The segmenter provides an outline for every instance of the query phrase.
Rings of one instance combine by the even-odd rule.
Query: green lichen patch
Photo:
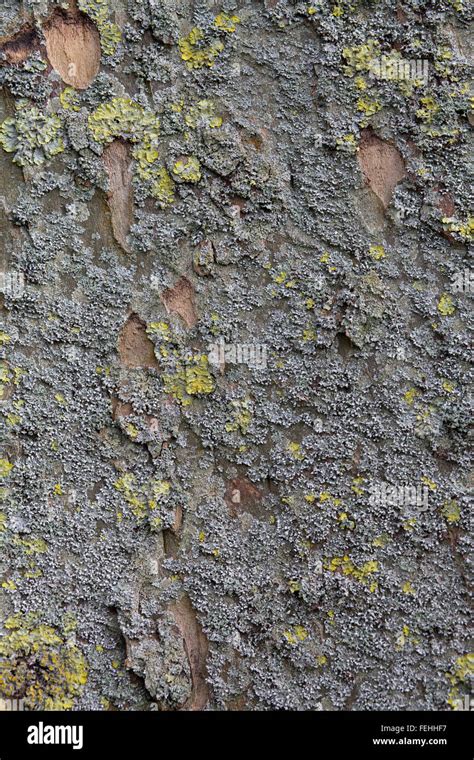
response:
[[[377,581],[371,579],[371,576],[379,570],[379,566],[377,561],[373,560],[368,561],[361,566],[355,565],[348,555],[332,557],[325,565],[325,569],[334,572],[340,572],[345,576],[349,576],[361,583],[368,586],[371,592],[375,592],[378,587]]]
[[[0,478],[7,478],[13,468],[13,464],[7,459],[5,458],[1,458],[0,461]]]
[[[214,19],[214,26],[221,31],[228,33],[232,33],[236,31],[237,26],[240,22],[240,17],[236,15],[232,15],[225,13],[219,13]]]
[[[78,5],[79,9],[90,17],[96,23],[100,35],[102,51],[107,55],[113,55],[116,51],[118,45],[123,37],[120,28],[110,20],[111,10],[109,0],[78,0]]]
[[[199,182],[201,178],[200,164],[198,159],[192,155],[188,157],[185,157],[176,161],[173,167],[173,173],[178,180],[182,182],[193,183]]]
[[[75,699],[81,692],[87,681],[88,669],[86,661],[80,650],[70,639],[67,633],[44,623],[39,623],[36,615],[18,613],[5,621],[4,625],[6,632],[0,639],[0,695],[4,698],[21,698],[25,700],[25,708],[31,710],[69,710],[74,707]]]
[[[58,116],[54,114],[49,115],[41,112],[36,106],[29,107],[26,103],[22,102],[17,105],[17,114],[13,117],[9,117],[2,122],[0,129],[0,145],[6,152],[14,154],[13,161],[21,166],[32,165],[41,165],[58,154],[64,151],[64,137],[62,123]]]
[[[146,109],[132,99],[125,97],[117,97],[102,104],[89,116],[88,125],[94,139],[101,144],[108,144],[118,137],[139,144],[145,141],[145,148],[152,152],[155,148],[159,133],[159,120],[153,112]]]
[[[163,379],[165,392],[170,394],[174,399],[184,406],[191,404],[193,397],[198,396],[211,394],[214,390],[215,384],[209,369],[208,357],[204,355],[194,354],[189,361],[178,361],[176,369],[172,374],[164,374]]]
[[[77,91],[73,87],[67,86],[61,92],[59,97],[61,105],[64,109],[76,112],[80,111],[79,100],[79,95]]]
[[[455,710],[460,708],[461,700],[461,694],[464,687],[466,693],[467,691],[466,687],[469,679],[474,675],[474,653],[468,653],[457,658],[450,672],[446,674],[451,687],[448,694],[447,703]]]
[[[219,40],[213,40],[209,43],[205,43],[205,35],[203,30],[198,27],[194,27],[187,36],[179,39],[178,44],[181,57],[189,69],[198,69],[204,67],[212,67],[220,53],[224,50],[224,44]]]
[[[159,155],[158,145],[160,125],[159,119],[153,111],[144,108],[132,99],[123,97],[117,97],[100,105],[89,117],[88,122],[89,129],[95,141],[103,145],[109,144],[117,138],[129,141],[132,145],[132,155],[136,162],[137,176],[145,183],[151,195],[164,205],[168,205],[174,201],[174,184],[167,170],[159,162]]]
[[[160,531],[165,525],[164,520],[166,508],[172,494],[171,482],[163,479],[153,478],[140,485],[134,473],[126,472],[114,482],[114,487],[123,497],[132,514],[141,521],[147,518],[151,531]],[[117,514],[118,523],[122,521],[124,513],[120,510]]]
[[[193,129],[200,127],[218,128],[222,126],[222,117],[216,115],[216,107],[214,102],[208,99],[204,99],[199,101],[194,105],[190,106],[185,116],[185,121],[186,125]]]

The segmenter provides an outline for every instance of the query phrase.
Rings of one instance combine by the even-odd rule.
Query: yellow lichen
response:
[[[291,629],[284,631],[284,636],[288,643],[295,645],[306,640],[309,635],[308,631],[301,625],[296,625]]]
[[[455,307],[452,298],[449,294],[443,293],[438,301],[437,308],[440,314],[444,316],[451,316],[455,311]]]
[[[226,423],[226,432],[235,432],[239,431],[244,435],[248,432],[252,419],[252,414],[250,410],[250,403],[248,399],[241,401],[234,400],[231,402],[233,407],[233,418],[231,422]]]
[[[374,560],[370,560],[359,567],[354,564],[348,555],[340,557],[337,556],[325,562],[325,569],[332,572],[341,571],[343,575],[350,576],[364,585],[368,585],[371,592],[375,592],[378,586],[377,581],[372,581],[370,576],[374,573],[378,572],[378,562]]]
[[[342,502],[340,498],[335,497],[328,491],[324,491],[320,493],[319,500],[320,503],[324,503],[327,502],[331,504],[336,508],[341,506]]]
[[[236,15],[230,15],[226,13],[220,13],[215,17],[214,22],[214,26],[221,31],[228,33],[232,33],[236,31],[236,25],[240,23],[240,18]]]
[[[431,479],[426,476],[422,476],[421,478],[421,482],[426,486],[433,492],[437,490],[437,484]]]
[[[317,339],[317,335],[314,329],[310,327],[310,328],[305,329],[302,334],[302,341],[305,342],[313,342]]]
[[[291,580],[289,581],[288,582],[288,587],[291,593],[296,593],[300,591],[301,589],[300,583],[296,580]]]
[[[443,217],[442,222],[446,230],[451,233],[455,233],[464,241],[471,241],[474,237],[474,217],[470,216],[465,222],[461,222],[451,217]]]
[[[166,341],[170,341],[170,328],[169,324],[163,321],[149,323],[146,329],[146,333],[153,335],[159,335],[160,339]]]
[[[186,393],[190,395],[209,394],[214,390],[214,383],[208,369],[208,361],[205,355],[194,357],[194,363],[192,366],[185,368],[185,387]]]
[[[351,489],[356,495],[361,496],[364,494],[364,489],[360,486],[364,483],[365,479],[361,476],[357,476],[359,477],[354,478],[352,482]]]
[[[396,640],[396,644],[395,649],[399,650],[403,649],[407,643],[414,645],[418,644],[419,641],[407,625],[403,625],[402,630],[398,636]]]
[[[173,165],[173,172],[180,181],[193,183],[197,182],[201,179],[200,164],[197,158],[191,156],[186,158],[180,159]]]
[[[125,430],[128,436],[133,440],[137,438],[139,433],[139,432],[136,426],[131,423],[127,423],[126,427],[125,425]]]
[[[341,512],[337,515],[337,519],[340,524],[340,527],[346,530],[354,530],[356,524],[354,520],[350,518],[348,512]]]
[[[443,380],[442,382],[442,386],[443,390],[447,393],[452,393],[455,389],[456,388],[455,384],[448,380]]]
[[[451,672],[446,674],[451,686],[448,696],[447,703],[454,709],[460,709],[460,694],[459,687],[474,675],[474,653],[468,653],[457,658]]]
[[[163,167],[155,171],[153,177],[153,181],[151,187],[151,195],[163,204],[166,205],[173,203],[175,196],[175,186],[167,170]]]
[[[146,513],[146,500],[138,491],[136,483],[136,477],[131,473],[126,473],[114,482],[114,486],[124,497],[131,509],[134,515],[140,518],[144,517]]]
[[[349,76],[353,76],[356,71],[371,71],[375,60],[380,55],[380,45],[376,40],[370,39],[367,42],[358,46],[349,47],[343,48],[343,56],[348,64],[344,68],[344,73]]]
[[[374,547],[381,548],[385,547],[388,542],[390,541],[390,537],[389,535],[384,533],[378,536],[373,539],[372,544]]]
[[[441,509],[441,513],[449,525],[450,524],[456,524],[460,521],[461,517],[461,510],[459,506],[455,500],[446,500]]]
[[[171,490],[171,485],[168,481],[157,479],[159,480],[152,480],[150,484],[150,497],[148,503],[149,509],[154,510],[157,506],[162,498],[168,496]],[[160,518],[154,518],[156,520]]]
[[[301,448],[301,444],[294,442],[289,442],[287,448],[291,454],[292,458],[298,461],[302,461],[304,458]]]
[[[355,135],[351,133],[346,134],[341,137],[336,138],[336,149],[340,151],[344,151],[348,153],[352,154],[356,153],[359,149]],[[364,88],[359,87],[360,90]]]
[[[198,27],[194,27],[187,37],[178,39],[178,45],[181,57],[185,61],[188,68],[193,69],[201,68],[205,66],[210,67],[214,65],[216,59],[225,47],[220,40],[214,40],[207,47],[204,41],[205,36],[203,30]]]
[[[158,118],[154,112],[146,109],[132,99],[125,97],[116,97],[111,100],[100,105],[88,118],[88,127],[95,141],[101,144],[107,144],[118,138],[129,141],[132,145],[132,155],[135,161],[138,176],[147,185],[151,195],[165,205],[172,203],[174,199],[174,184],[167,170],[158,163],[159,155],[158,144],[160,124]]]
[[[384,247],[380,245],[371,245],[369,249],[369,254],[374,260],[378,261],[385,257],[386,253]]]
[[[95,140],[101,144],[109,143],[118,138],[129,140],[133,143],[141,143],[146,136],[146,145],[150,151],[155,147],[155,143],[159,133],[159,120],[153,112],[145,109],[140,105],[128,97],[116,97],[111,100],[102,104],[89,116],[88,123],[89,128]]]
[[[148,524],[152,530],[161,530],[162,526],[162,519],[153,512],[159,507],[161,502],[166,500],[171,490],[171,484],[167,481],[159,479],[152,479],[146,482],[142,486],[138,486],[136,478],[133,473],[125,473],[115,481],[114,486],[123,496],[131,510],[132,514],[140,520],[148,516]],[[123,518],[123,513],[118,511],[117,516],[119,523]]]
[[[19,535],[15,535],[12,542],[14,546],[20,547],[27,556],[31,556],[37,554],[44,553],[48,551],[48,544],[41,538],[23,538]]]
[[[80,111],[80,108],[78,104],[79,97],[77,91],[72,87],[66,86],[62,91],[59,96],[60,103],[65,110]]]
[[[415,388],[412,388],[407,391],[404,394],[403,398],[407,405],[412,406],[416,397],[420,394],[419,393]]]
[[[357,102],[357,110],[363,113],[367,117],[369,118],[378,112],[382,107],[378,100],[370,100],[367,98],[359,98]]]
[[[3,458],[1,459],[0,460],[0,478],[4,478],[8,477],[10,473],[13,468],[13,464],[11,464],[8,460],[8,459]]]
[[[114,23],[110,21],[110,17],[111,11],[108,0],[78,0],[78,6],[80,10],[88,15],[96,23],[100,35],[102,51],[107,55],[113,55],[122,37],[121,29]]]
[[[73,708],[75,699],[80,693],[87,680],[88,668],[84,657],[76,645],[69,639],[66,631],[59,631],[51,626],[39,622],[34,614],[18,613],[6,620],[4,625],[7,632],[0,639],[0,695],[4,698],[23,698],[26,709],[33,710],[69,710]]]
[[[209,365],[207,356],[196,354],[186,364],[179,362],[178,367],[174,374],[165,374],[163,378],[165,392],[170,394],[179,402],[185,406],[190,404],[193,396],[200,395],[206,395],[212,393],[215,387],[213,378],[209,371]]]
[[[435,115],[436,115],[440,108],[432,96],[426,96],[419,99],[422,107],[416,111],[416,114],[419,119],[426,123],[431,123]]]

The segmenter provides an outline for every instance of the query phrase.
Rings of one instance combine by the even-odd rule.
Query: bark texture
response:
[[[472,407],[469,354],[473,280],[468,257],[472,239],[469,70],[473,55],[465,0],[198,1],[153,0],[3,0],[0,21],[0,697],[24,697],[27,709],[292,710],[458,709],[468,692],[474,657],[469,651],[469,424]]]

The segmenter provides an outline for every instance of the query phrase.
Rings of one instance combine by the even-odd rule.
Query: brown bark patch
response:
[[[443,215],[449,217],[454,216],[456,209],[452,196],[448,193],[440,193],[438,200],[438,206],[441,211]]]
[[[40,42],[36,30],[28,26],[19,31],[10,38],[1,41],[0,46],[0,50],[4,55],[7,63],[12,64],[18,64],[23,62],[36,51],[40,49]]]
[[[408,20],[408,17],[401,5],[398,5],[396,9],[396,15],[397,21],[403,24],[404,23]]]
[[[180,504],[176,508],[173,522],[170,528],[172,532],[177,536],[180,532],[182,527],[183,519],[183,510]]]
[[[193,327],[197,321],[194,305],[194,290],[191,284],[185,277],[181,277],[174,286],[163,291],[161,298],[168,313],[177,313],[184,321],[189,328]]]
[[[207,674],[206,664],[208,651],[208,642],[203,632],[188,596],[184,596],[173,605],[172,611],[177,626],[182,637],[191,672],[192,684],[192,694],[181,709],[191,711],[198,711],[203,710],[209,699],[209,689],[206,678]]]
[[[118,418],[130,416],[133,414],[133,408],[131,404],[127,402],[122,402],[116,397],[111,397],[112,413],[112,419],[117,420]]]
[[[132,314],[127,320],[121,330],[118,341],[118,350],[121,364],[125,367],[130,368],[158,368],[158,363],[154,351],[154,345],[146,333],[146,324],[139,318],[137,314]]]
[[[86,89],[91,83],[99,72],[101,51],[99,34],[97,29],[86,15],[79,13],[73,13],[57,10],[43,26],[43,30],[46,41],[46,47],[48,58],[52,66],[65,83],[79,89]]]
[[[226,489],[225,498],[226,503],[230,511],[234,516],[243,511],[252,513],[254,509],[262,499],[262,492],[246,478],[238,477],[229,482]]]
[[[395,187],[406,175],[405,165],[402,156],[394,146],[379,138],[369,130],[363,130],[358,156],[359,164],[367,183],[383,204],[386,209],[390,202]]]
[[[133,219],[134,202],[132,184],[132,165],[129,146],[121,140],[115,140],[104,150],[103,159],[109,182],[109,187],[107,198],[111,214],[112,228],[115,239],[125,251],[129,251],[127,239]]]

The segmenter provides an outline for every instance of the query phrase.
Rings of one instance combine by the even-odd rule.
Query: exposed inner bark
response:
[[[121,140],[115,140],[104,150],[103,159],[109,181],[109,189],[107,198],[111,214],[112,228],[115,239],[125,251],[129,251],[127,239],[133,219],[133,208],[132,165],[129,146]]]
[[[86,89],[97,75],[100,67],[100,59],[101,53],[99,32],[87,16],[81,13],[56,10],[50,19],[44,24],[43,29],[46,41],[46,47],[48,58],[52,66],[59,74],[65,83],[79,89]]]
[[[125,323],[120,333],[118,343],[118,348],[120,360],[124,367],[133,368],[158,368],[158,363],[154,351],[154,346],[152,342],[148,337],[146,333],[146,325],[137,314],[131,314]]]
[[[390,203],[395,186],[407,175],[403,159],[398,150],[392,145],[377,137],[372,131],[363,129],[358,156],[359,164],[367,183],[383,204],[386,209]]]
[[[177,313],[184,321],[189,328],[193,327],[197,321],[194,304],[194,291],[192,285],[185,277],[181,277],[173,287],[163,291],[161,298],[165,306],[168,313]]]
[[[172,610],[177,625],[184,640],[185,648],[191,670],[192,682],[192,692],[191,696],[182,709],[192,711],[198,711],[204,709],[209,699],[209,689],[206,679],[206,662],[208,650],[208,642],[197,619],[195,612],[188,597],[183,595],[179,601],[175,603]]]
[[[7,64],[16,64],[23,63],[31,55],[36,51],[40,49],[40,41],[36,30],[30,26],[26,26],[11,37],[0,42],[0,51],[4,54]]]

